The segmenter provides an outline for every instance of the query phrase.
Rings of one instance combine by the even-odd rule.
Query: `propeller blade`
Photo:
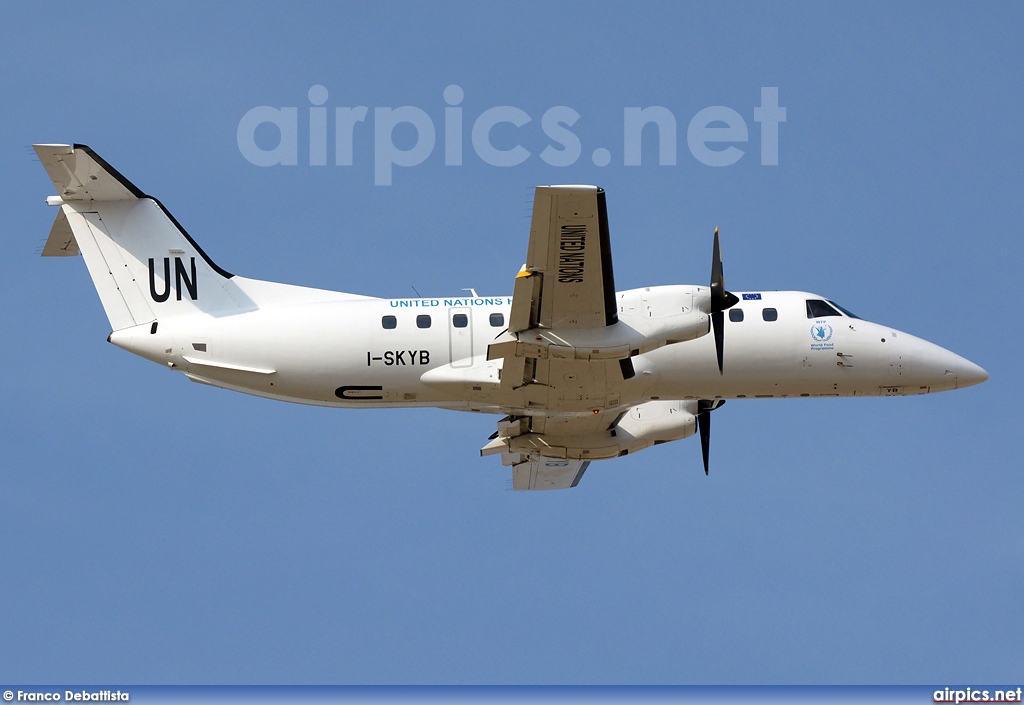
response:
[[[740,300],[735,295],[725,290],[719,231],[716,226],[714,236],[712,270],[710,283],[711,305],[711,316],[716,348],[716,353],[720,374],[724,374],[724,320],[722,312],[736,304]]]
[[[714,236],[712,269],[710,285],[711,293],[712,312],[717,312],[725,309],[717,307],[724,301],[725,295],[723,268],[720,245],[719,231],[716,226]]]
[[[706,477],[709,472],[709,454],[710,432],[710,411],[705,410],[697,413],[697,424],[700,437],[703,461]]]
[[[709,474],[710,421],[710,416],[711,412],[722,406],[726,402],[720,399],[715,401],[703,400],[698,400],[697,407],[696,421],[701,444],[703,462],[706,476]]]
[[[724,374],[724,315],[722,311],[716,311],[711,314],[712,323],[716,349],[717,360],[720,374]]]

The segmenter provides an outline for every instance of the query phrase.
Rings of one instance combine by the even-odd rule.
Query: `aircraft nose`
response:
[[[988,379],[989,375],[984,369],[956,353],[921,339],[913,339],[909,346],[912,351],[913,363],[921,384],[930,386],[932,391],[952,390],[978,384]]]
[[[959,357],[957,365],[957,388],[960,388],[979,384],[989,379],[989,374],[980,366],[964,358]]]

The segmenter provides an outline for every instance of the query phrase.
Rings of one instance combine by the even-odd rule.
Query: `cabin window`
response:
[[[384,315],[381,320],[382,328],[387,329],[395,329],[397,326],[397,320],[395,316],[391,315]]]
[[[430,315],[422,314],[417,316],[416,320],[416,324],[418,328],[425,329],[431,327],[431,319]]]
[[[468,318],[466,314],[455,314],[452,318],[452,325],[456,328],[464,328],[468,326]]]
[[[729,317],[730,321],[735,322],[742,322],[744,319],[744,313],[742,309],[733,308],[729,310]]]
[[[764,321],[776,321],[778,318],[778,314],[777,309],[773,308],[764,308],[762,311],[762,316]]]
[[[503,327],[505,323],[504,314],[499,312],[500,313],[491,313],[489,317],[489,322],[491,327]]]
[[[824,300],[806,300],[806,311],[808,319],[813,319],[827,317],[833,317],[842,315],[836,309]]]

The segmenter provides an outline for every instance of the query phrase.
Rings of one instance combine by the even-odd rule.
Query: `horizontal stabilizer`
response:
[[[41,254],[45,257],[64,256],[72,256],[79,255],[80,251],[67,217],[63,209],[59,210]]]
[[[65,145],[46,144],[32,146],[57,190],[58,197],[65,202],[84,201],[125,201],[146,197],[141,191],[88,147],[83,145]]]

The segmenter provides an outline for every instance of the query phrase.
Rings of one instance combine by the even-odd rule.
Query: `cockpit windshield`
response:
[[[807,318],[812,319],[833,316],[840,316],[841,314],[827,302],[823,300],[814,300],[808,299],[806,303]]]
[[[832,301],[809,299],[806,303],[807,318],[811,319],[827,317],[836,317],[844,314],[849,317],[859,319],[859,317]]]
[[[837,308],[841,311],[847,316],[856,319],[860,319],[860,317],[841,306],[837,304],[833,301],[828,301],[831,305]]]

